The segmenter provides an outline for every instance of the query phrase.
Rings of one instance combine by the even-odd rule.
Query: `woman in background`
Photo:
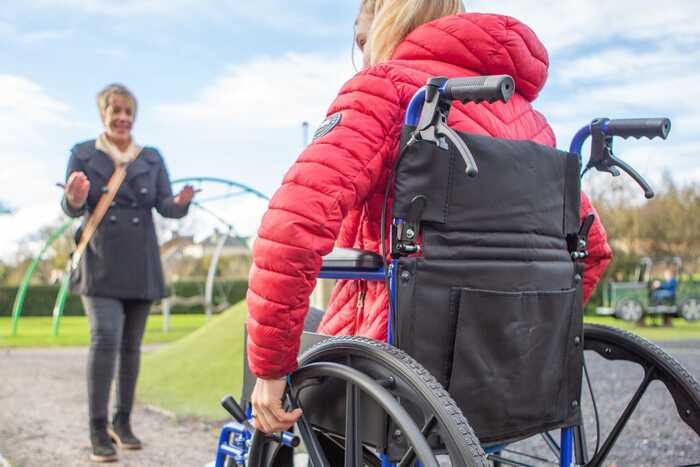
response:
[[[66,215],[85,218],[76,235],[78,239],[103,194],[116,167],[126,165],[126,176],[108,210],[99,224],[71,278],[71,291],[80,295],[89,320],[91,339],[87,371],[90,435],[92,447],[91,461],[108,462],[118,460],[113,442],[126,449],[139,449],[143,446],[131,429],[130,418],[140,363],[140,347],[152,301],[166,296],[158,244],[152,214],[153,207],[164,217],[180,218],[186,215],[194,193],[190,185],[173,197],[169,176],[162,157],[155,148],[140,146],[134,142],[131,133],[137,109],[137,102],[133,94],[121,84],[111,84],[98,94],[97,103],[105,130],[98,138],[77,144],[72,149],[67,170],[65,192],[61,204]],[[118,356],[116,408],[111,426],[108,426],[108,406],[110,389]]]

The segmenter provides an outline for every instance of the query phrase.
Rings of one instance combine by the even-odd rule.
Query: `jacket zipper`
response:
[[[359,289],[356,305],[354,321],[354,325],[353,334],[357,334],[358,322],[364,307],[364,303],[366,294],[366,290],[367,282],[364,280],[359,280]]]

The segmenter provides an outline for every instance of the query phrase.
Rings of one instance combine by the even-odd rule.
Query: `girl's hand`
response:
[[[189,204],[192,200],[194,196],[195,191],[192,185],[185,185],[181,191],[175,196],[174,200],[176,204],[183,206]]]
[[[291,412],[287,412],[283,409],[282,402],[287,384],[286,378],[271,380],[267,380],[258,378],[254,389],[251,398],[253,409],[253,424],[255,428],[269,434],[288,430],[299,418],[302,414],[302,410],[298,408]]]
[[[78,209],[82,207],[86,201],[90,187],[90,183],[86,175],[82,172],[72,172],[69,177],[65,186],[64,194],[69,205],[74,209]]]

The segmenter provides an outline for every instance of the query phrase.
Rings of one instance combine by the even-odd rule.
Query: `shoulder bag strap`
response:
[[[71,258],[70,265],[71,271],[76,269],[84,252],[87,247],[89,241],[95,232],[115,197],[126,176],[127,164],[119,164],[116,167],[106,186],[106,190],[100,198],[95,208],[92,212],[83,230],[80,241],[73,253]]]

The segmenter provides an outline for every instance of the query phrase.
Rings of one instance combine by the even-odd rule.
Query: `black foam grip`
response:
[[[224,409],[226,409],[233,418],[240,423],[242,423],[246,420],[246,416],[243,410],[233,397],[229,395],[222,399],[221,404]]]
[[[447,80],[444,86],[444,97],[451,100],[458,100],[464,102],[478,102],[486,101],[491,103],[498,101],[507,102],[513,94],[515,87],[513,79],[507,75],[495,75],[493,76],[480,76],[464,78],[455,78]]]
[[[660,137],[666,140],[671,128],[671,121],[667,118],[642,118],[638,119],[616,119],[608,121],[608,126],[607,135],[614,136],[619,136],[625,138],[632,137],[637,138],[646,137],[651,139],[656,137]]]

